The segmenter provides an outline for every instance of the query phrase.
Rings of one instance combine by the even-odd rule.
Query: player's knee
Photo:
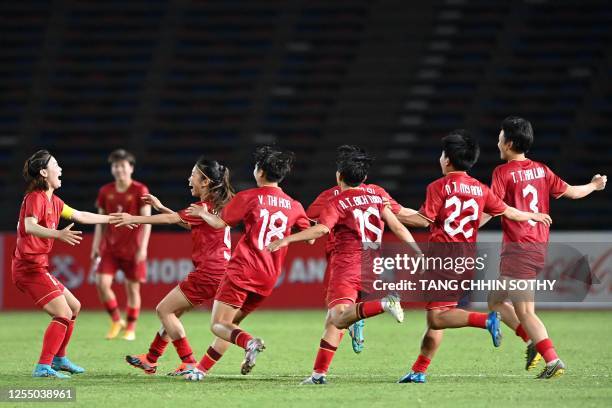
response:
[[[427,323],[429,328],[435,330],[443,329],[441,321],[439,314],[441,314],[437,311],[430,311],[427,315]]]
[[[162,318],[169,314],[169,312],[168,310],[163,303],[161,303],[156,306],[156,313],[158,317],[159,318],[161,319]]]
[[[81,302],[75,299],[73,303],[70,306],[71,312],[73,316],[74,316],[78,315],[81,309]]]

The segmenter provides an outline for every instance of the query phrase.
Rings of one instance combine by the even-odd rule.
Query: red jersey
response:
[[[43,227],[56,230],[59,223],[60,216],[64,206],[64,203],[58,196],[52,195],[50,200],[44,191],[34,191],[25,195],[20,209],[16,246],[13,256],[13,273],[32,272],[47,272],[48,264],[48,257],[53,245],[54,239],[46,238],[42,238],[26,233],[24,220],[28,217],[34,217],[38,220],[38,224]]]
[[[326,226],[334,235],[334,253],[361,253],[364,247],[364,243],[381,243],[385,225],[382,219],[382,213],[386,204],[383,196],[360,188],[344,190],[332,199],[320,215],[319,223]]]
[[[311,219],[315,220],[319,219],[321,212],[330,205],[331,200],[338,196],[341,192],[340,188],[337,186],[321,192],[306,211],[306,215]],[[369,194],[381,196],[385,200],[389,202],[391,211],[395,214],[398,214],[403,207],[389,195],[384,188],[374,184],[362,184],[358,187],[363,191]],[[334,245],[334,236],[331,230],[326,245],[326,253],[329,253],[332,249]]]
[[[569,185],[551,171],[546,165],[526,159],[526,160],[514,160],[496,167],[493,173],[491,191],[510,205],[520,210],[537,213],[549,213],[549,197],[560,198],[566,191]],[[526,243],[547,243],[549,238],[549,227],[543,223],[537,223],[532,221],[524,222],[518,222],[510,220],[502,218],[503,242]]]
[[[137,181],[133,181],[125,192],[117,192],[114,182],[104,185],[99,191],[96,202],[96,206],[107,214],[123,212],[133,215],[140,215],[140,209],[143,207],[141,197],[149,192],[148,188],[143,184]],[[108,225],[105,229],[100,249],[101,252],[109,251],[114,256],[121,259],[133,259],[141,245],[144,231],[142,225],[132,229]]]
[[[239,192],[226,206],[222,211],[221,218],[228,226],[234,226],[243,221],[246,231],[239,241],[228,265],[227,275],[230,280],[241,288],[266,296],[270,294],[281,272],[281,267],[287,252],[287,247],[271,252],[267,251],[267,246],[273,241],[283,238],[291,233],[291,228],[295,225],[302,230],[310,227],[310,221],[307,217],[301,204],[283,192],[282,188],[265,186]]]
[[[502,214],[508,206],[486,186],[465,172],[450,172],[445,176],[429,184],[427,188],[425,203],[420,207],[419,214],[431,222],[429,242],[476,242],[480,219],[483,212],[495,216]]]
[[[195,217],[187,214],[188,208],[177,212],[182,221],[190,225],[191,229],[192,245],[192,259],[194,266],[194,273],[199,273],[209,279],[219,282],[226,272],[227,264],[230,258],[231,242],[230,228],[216,229],[207,224],[201,217]],[[214,208],[213,203],[201,201],[196,205],[206,205],[210,208]]]

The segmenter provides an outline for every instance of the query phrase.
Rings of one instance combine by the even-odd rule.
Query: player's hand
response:
[[[603,175],[597,174],[592,178],[591,183],[594,185],[595,191],[600,191],[604,189],[605,189],[607,181],[607,175]]]
[[[267,248],[270,252],[274,252],[283,247],[286,247],[290,244],[284,239],[280,239],[270,243],[267,247]]]
[[[186,213],[191,216],[198,217],[204,219],[206,215],[210,214],[208,210],[208,208],[206,204],[202,205],[195,204],[191,204],[189,208],[187,209]]]
[[[74,231],[70,229],[75,225],[72,223],[62,230],[58,230],[58,234],[57,239],[66,243],[72,246],[79,244],[82,239],[82,231]]]
[[[534,213],[532,217],[532,221],[544,223],[545,225],[549,226],[552,224],[552,220],[550,216],[548,214],[538,213]]]
[[[145,248],[143,249],[139,249],[136,254],[135,257],[135,262],[137,263],[145,261],[147,257],[147,249]]]
[[[111,214],[110,215],[110,219],[109,224],[113,224],[117,227],[126,226],[131,229],[133,229],[134,225],[132,215],[131,215],[127,213],[113,213]]]
[[[163,206],[160,200],[155,196],[151,194],[146,194],[141,197],[141,201],[146,205],[150,205],[152,207],[156,210],[159,211],[159,209],[163,207]]]

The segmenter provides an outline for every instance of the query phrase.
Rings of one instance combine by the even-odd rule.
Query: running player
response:
[[[547,214],[549,210],[549,197],[577,199],[585,197],[595,191],[604,190],[608,176],[596,174],[588,184],[573,186],[568,184],[556,175],[552,170],[542,163],[530,160],[526,156],[533,143],[533,130],[530,122],[520,117],[510,116],[503,120],[498,138],[498,147],[501,159],[508,163],[497,166],[493,173],[491,191],[508,204],[517,208]],[[525,291],[513,292],[496,291],[490,293],[489,307],[500,312],[503,320],[520,337],[527,343],[526,358],[526,371],[534,368],[543,355],[547,365],[536,378],[547,379],[562,375],[566,366],[558,357],[544,325],[535,313],[534,293]],[[502,218],[503,242],[500,266],[501,279],[535,279],[545,263],[546,249],[549,238],[549,228],[546,224],[522,223]],[[481,225],[489,220],[485,216]],[[508,298],[512,301],[511,305],[505,302]]]
[[[12,279],[18,289],[31,297],[32,301],[50,315],[52,319],[44,334],[41,354],[33,373],[33,377],[71,378],[60,370],[75,374],[84,373],[84,369],[70,361],[65,353],[74,329],[75,320],[80,310],[81,304],[69,290],[49,272],[49,254],[56,238],[73,246],[79,244],[82,238],[81,231],[72,231],[73,223],[60,230],[56,229],[61,218],[84,224],[108,223],[108,216],[74,210],[53,193],[60,187],[62,170],[55,158],[46,150],[39,150],[26,160],[23,170],[23,175],[27,183],[27,188],[20,210],[16,246],[12,258]]]
[[[140,284],[146,281],[146,260],[148,243],[151,231],[151,225],[132,229],[98,226],[95,230],[91,253],[92,263],[97,264],[96,283],[99,297],[111,318],[111,326],[105,338],[114,339],[125,328],[122,338],[130,341],[135,339],[135,330],[141,303]],[[125,212],[130,214],[147,216],[151,214],[151,207],[140,199],[150,192],[145,185],[132,179],[135,162],[134,155],[122,149],[117,149],[110,154],[108,160],[115,181],[100,188],[96,202],[100,214]],[[116,273],[119,269],[123,271],[125,279],[125,289],[127,297],[126,317],[127,323],[121,319],[120,311],[112,285]]]
[[[367,276],[362,275],[362,264],[369,259],[368,247],[380,246],[384,229],[384,219],[396,236],[420,252],[408,230],[399,222],[388,205],[388,195],[382,194],[384,189],[362,188],[373,159],[360,148],[351,147],[341,150],[338,158],[336,178],[341,192],[330,200],[319,216],[319,224],[299,233],[294,234],[269,244],[270,251],[275,251],[294,242],[316,239],[328,233],[333,232],[334,239],[327,296],[328,312],[325,325],[326,329],[315,361],[312,375],[305,379],[301,384],[327,384],[326,374],[342,337],[343,331],[357,321],[388,312],[399,322],[403,322],[403,311],[396,295],[387,295],[383,299],[363,302],[359,301],[363,292],[368,292]]]
[[[428,241],[439,251],[441,245],[448,248],[454,245],[453,249],[472,252],[477,238],[479,220],[483,212],[495,216],[501,215],[516,221],[532,221],[550,224],[550,217],[546,214],[525,213],[509,206],[490,191],[488,187],[467,174],[479,157],[479,145],[465,130],[455,130],[442,139],[442,153],[439,161],[444,176],[430,184],[427,189],[425,202],[417,214],[406,217],[401,217],[400,221],[411,226],[430,227],[431,233]],[[426,380],[426,371],[434,355],[441,343],[444,329],[449,328],[474,327],[488,330],[492,337],[494,346],[499,347],[501,340],[501,333],[498,314],[494,311],[489,314],[470,312],[457,308],[457,301],[453,299],[446,301],[434,299],[426,304],[428,326],[421,343],[421,352],[414,364],[411,371],[400,379],[400,383],[416,382],[423,384]]]
[[[111,223],[120,226],[145,223],[154,224],[178,224],[191,230],[192,240],[192,258],[195,269],[157,305],[156,310],[162,325],[151,344],[148,353],[126,356],[126,361],[131,365],[141,369],[148,374],[156,373],[158,360],[164,352],[168,342],[172,342],[182,362],[171,375],[181,376],[189,372],[197,365],[183,325],[179,319],[182,314],[213,298],[226,271],[227,263],[230,258],[231,240],[229,227],[222,229],[215,229],[211,227],[200,218],[188,215],[185,210],[174,212],[166,207],[155,197],[149,194],[144,196],[144,201],[161,213],[153,216],[135,216],[125,213],[111,214]],[[195,205],[208,207],[216,215],[234,195],[229,179],[229,170],[218,162],[201,156],[192,170],[188,180],[192,196],[201,199]],[[231,344],[219,339],[215,339],[210,353],[217,357],[212,364],[206,359],[201,370],[208,371]]]
[[[320,193],[306,211],[306,215],[311,219],[317,221],[323,209],[327,207],[332,199],[339,195],[341,191],[337,185]],[[358,187],[371,194],[376,194],[381,196],[385,200],[389,202],[390,208],[395,215],[402,212],[406,215],[410,215],[413,211],[403,207],[396,202],[382,187],[374,184],[362,184]],[[364,345],[364,335],[363,333],[365,321],[359,320],[349,327],[348,331],[352,341],[352,348],[355,353],[362,353]],[[331,267],[334,244],[334,236],[331,230],[325,246],[326,266],[324,284],[326,291],[330,290],[328,286],[331,273]],[[330,324],[326,324],[325,330],[322,338],[329,342],[339,344],[344,332],[340,331]],[[344,145],[337,148],[337,162],[340,162],[342,156],[349,155],[359,150],[357,146]],[[341,337],[336,340],[339,335]]]
[[[235,344],[245,350],[245,358],[241,366],[241,374],[248,374],[255,365],[256,357],[265,347],[262,339],[253,337],[239,327],[239,323],[259,306],[270,295],[279,276],[287,249],[272,253],[266,250],[266,246],[274,239],[280,239],[289,234],[293,226],[303,229],[310,227],[310,221],[307,217],[301,204],[286,194],[278,185],[290,171],[294,158],[293,153],[279,151],[267,146],[256,149],[254,175],[258,187],[239,192],[222,211],[220,216],[210,213],[206,207],[192,205],[187,214],[194,217],[200,217],[215,229],[235,226],[241,222],[245,224],[245,232],[238,243],[227,268],[227,272],[216,294],[212,311],[211,330],[217,337]],[[191,378],[200,379],[199,368]]]

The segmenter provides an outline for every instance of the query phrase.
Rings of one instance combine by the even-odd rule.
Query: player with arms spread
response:
[[[588,184],[575,186],[569,185],[544,164],[528,159],[526,155],[533,143],[533,130],[530,122],[520,117],[511,116],[503,120],[498,138],[498,147],[501,159],[508,162],[497,167],[493,173],[491,191],[508,204],[520,209],[547,214],[550,208],[549,197],[578,199],[605,188],[608,176],[596,174]],[[527,343],[525,369],[529,370],[535,367],[543,355],[547,365],[536,378],[547,379],[562,375],[566,366],[558,357],[544,325],[535,313],[534,292],[524,291],[519,292],[497,291],[490,293],[489,307],[500,312],[503,320],[520,337]],[[536,279],[538,272],[544,267],[549,233],[548,224],[524,223],[502,218],[503,240],[500,267],[501,279],[511,280],[520,279]],[[484,217],[481,226],[488,221],[489,217]],[[504,302],[509,298],[512,304]]]
[[[477,239],[479,220],[484,212],[493,216],[503,216],[516,221],[532,221],[550,224],[550,217],[545,214],[526,213],[506,205],[503,201],[490,191],[488,187],[466,173],[476,162],[479,155],[479,145],[465,130],[455,130],[442,139],[442,153],[439,159],[443,177],[431,183],[427,188],[425,202],[417,214],[399,218],[403,223],[411,226],[430,227],[431,232],[429,242],[434,248],[451,247],[470,251]],[[424,383],[427,369],[442,340],[443,329],[450,328],[473,327],[488,330],[492,337],[494,346],[499,347],[501,340],[501,333],[498,314],[494,311],[488,314],[471,312],[457,308],[457,300],[441,301],[435,299],[426,304],[428,326],[421,343],[421,352],[413,366],[411,371],[400,379],[400,383]]]
[[[328,313],[325,324],[326,329],[315,360],[313,372],[302,384],[327,384],[326,374],[345,330],[357,321],[379,315],[386,311],[399,322],[403,321],[403,312],[398,296],[388,295],[382,299],[370,301],[359,301],[363,292],[369,292],[368,278],[363,274],[362,263],[368,271],[369,248],[377,248],[381,245],[385,221],[393,233],[404,242],[410,244],[415,252],[421,253],[411,234],[397,219],[390,208],[385,196],[376,191],[362,188],[373,160],[363,149],[353,148],[338,156],[336,177],[341,193],[329,200],[327,206],[320,214],[318,224],[306,230],[271,243],[269,247],[270,251],[282,250],[292,243],[316,239],[332,232],[334,237],[327,296]]]
[[[337,185],[320,193],[306,211],[307,216],[314,221],[318,220],[323,209],[329,206],[331,200],[341,193],[341,188]],[[383,188],[375,184],[368,184],[362,183],[359,188],[371,194],[375,194],[380,196],[389,203],[390,210],[395,214],[411,215],[415,211],[403,207],[396,202]],[[359,320],[349,327],[348,331],[352,341],[352,348],[355,353],[359,353],[363,351],[364,343],[364,335],[363,333],[365,321]],[[325,255],[327,260],[324,283],[327,292],[330,290],[329,285],[334,244],[334,236],[332,231],[330,231],[325,247]],[[342,145],[337,150],[337,162],[341,161],[343,156],[349,155],[359,151],[360,147],[348,145]],[[330,324],[326,324],[325,330],[323,336],[326,341],[334,343],[333,338],[334,340],[338,335],[337,331],[343,335],[344,331],[340,331]]]
[[[111,223],[120,226],[138,224],[177,224],[191,230],[192,242],[192,258],[194,269],[182,282],[169,292],[156,307],[157,314],[162,324],[149,348],[149,353],[126,356],[126,361],[131,365],[141,369],[148,374],[156,373],[158,360],[164,352],[168,342],[172,342],[182,362],[171,375],[180,376],[191,372],[197,363],[195,359],[184,328],[180,320],[180,316],[214,297],[220,282],[224,275],[230,258],[231,239],[229,226],[223,229],[212,228],[200,217],[194,217],[187,214],[187,209],[175,212],[165,206],[153,195],[145,195],[143,201],[162,213],[150,216],[135,216],[127,213],[111,214]],[[192,196],[200,198],[196,206],[206,206],[215,214],[221,211],[234,194],[229,179],[229,169],[215,160],[210,160],[202,156],[198,160],[192,170],[188,180]],[[201,363],[202,370],[207,373],[231,344],[217,338]]]
[[[95,229],[91,255],[96,271],[96,283],[99,297],[111,318],[111,326],[105,338],[114,339],[124,329],[123,340],[135,340],[135,329],[141,306],[140,284],[146,282],[146,260],[148,243],[151,231],[151,225],[134,228],[120,228],[98,225]],[[147,216],[151,215],[151,207],[140,199],[149,192],[147,186],[132,179],[135,162],[134,155],[122,149],[117,149],[110,154],[108,160],[115,181],[100,188],[96,202],[99,214],[124,213]],[[115,294],[111,288],[116,273],[120,268],[125,275],[125,287],[127,298],[126,316],[127,324],[121,317]]]
[[[74,246],[82,241],[81,231],[72,231],[73,223],[60,230],[56,229],[61,218],[84,224],[105,224],[109,222],[108,216],[74,210],[66,204],[54,193],[61,185],[62,170],[55,158],[46,150],[39,150],[25,161],[23,175],[28,185],[20,210],[16,246],[12,258],[12,279],[19,290],[31,297],[34,303],[50,315],[52,319],[44,334],[41,354],[33,373],[33,377],[71,378],[59,371],[64,371],[74,374],[84,373],[84,369],[71,362],[66,355],[66,350],[74,329],[75,320],[80,310],[81,304],[77,299],[62,283],[49,273],[49,257],[55,238]]]
[[[245,232],[239,241],[227,267],[227,271],[216,294],[212,310],[211,327],[213,334],[240,347],[245,350],[245,358],[241,366],[241,374],[248,374],[254,367],[257,355],[265,349],[263,340],[253,336],[240,328],[239,324],[247,315],[257,309],[272,291],[281,273],[281,268],[286,255],[286,249],[273,253],[266,250],[266,246],[273,240],[281,239],[290,233],[292,227],[296,226],[301,229],[309,228],[310,223],[301,204],[286,194],[278,185],[290,171],[294,158],[294,153],[279,151],[267,146],[256,149],[254,175],[258,187],[239,192],[225,207],[219,216],[210,213],[206,207],[192,205],[188,212],[189,216],[200,217],[214,228],[234,227],[242,222],[245,228]],[[200,379],[201,373],[197,368],[187,379]]]

